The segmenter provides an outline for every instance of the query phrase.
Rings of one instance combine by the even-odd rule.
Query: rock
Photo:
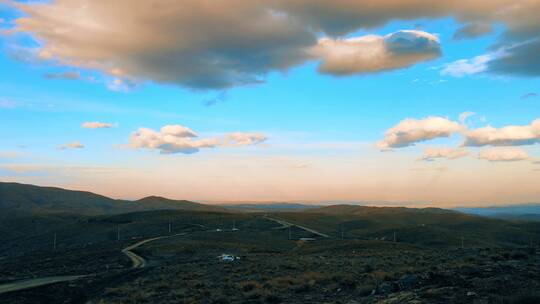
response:
[[[405,304],[403,303],[412,304],[418,304],[423,303],[417,298],[416,294],[409,292],[404,292],[400,293],[392,294],[389,298],[376,302],[379,304]]]
[[[382,282],[377,288],[377,294],[387,294],[392,293],[394,289],[391,283],[387,282]]]
[[[419,279],[417,275],[413,274],[406,274],[408,275],[404,275],[398,282],[399,288],[402,290],[407,290],[415,288],[419,283]]]

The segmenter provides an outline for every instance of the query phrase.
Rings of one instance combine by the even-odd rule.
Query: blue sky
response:
[[[29,29],[0,36],[0,179],[89,190],[118,197],[134,198],[151,194],[207,201],[252,200],[257,201],[280,200],[310,201],[331,200],[350,200],[383,203],[454,205],[527,202],[540,199],[540,193],[531,186],[524,187],[519,194],[508,192],[502,197],[488,194],[490,190],[506,185],[505,174],[516,174],[527,185],[539,174],[534,163],[540,156],[537,144],[510,148],[527,151],[527,158],[516,162],[478,159],[479,147],[471,147],[469,156],[458,159],[439,159],[427,162],[418,161],[426,147],[458,148],[462,141],[459,134],[415,142],[389,152],[381,152],[375,147],[389,129],[406,119],[422,120],[433,115],[457,122],[460,114],[467,111],[477,113],[466,121],[471,130],[489,125],[499,129],[509,125],[527,125],[540,117],[539,98],[534,95],[524,100],[522,95],[540,92],[538,78],[482,72],[456,77],[442,72],[450,63],[490,53],[506,32],[507,24],[496,24],[493,32],[474,39],[454,40],[453,36],[460,23],[453,17],[437,18],[423,17],[408,21],[389,21],[376,28],[358,28],[340,38],[344,39],[372,35],[382,36],[405,30],[421,31],[437,35],[442,53],[438,58],[416,62],[409,67],[343,76],[322,74],[317,71],[319,63],[315,60],[291,66],[284,71],[273,69],[259,76],[265,82],[224,88],[191,88],[181,83],[165,84],[146,78],[124,90],[110,88],[114,77],[99,70],[57,61],[32,58],[33,51],[53,42],[39,39]],[[197,132],[200,138],[221,138],[231,133],[262,134],[266,138],[261,142],[206,149],[190,154],[182,153],[160,154],[160,148],[130,145],[130,136],[141,127],[157,130],[166,125],[181,125]],[[445,195],[469,186],[452,181],[472,174],[493,188],[471,190],[470,197],[461,196],[445,199]],[[441,182],[441,194],[425,195],[404,181],[409,177],[426,185],[442,175],[448,175],[446,182]],[[5,5],[0,11],[6,29],[16,28],[15,20],[24,13]],[[297,191],[278,191],[292,175],[303,181]],[[85,122],[104,122],[112,124],[112,128],[86,129],[80,126]],[[388,176],[376,177],[378,185],[366,186],[373,172],[387,171]],[[77,79],[51,79],[50,75],[59,75],[66,72],[79,73]],[[396,196],[381,195],[386,185],[398,184]],[[59,148],[77,141],[85,148]],[[252,189],[248,191],[230,191],[231,185]],[[312,189],[322,186],[326,191],[313,193]],[[333,176],[343,176],[347,181],[336,181]],[[189,185],[193,190],[186,190],[177,185]],[[420,179],[414,176],[423,171],[427,172]],[[218,182],[211,179],[214,175],[220,175]],[[266,161],[272,165],[257,167]]]

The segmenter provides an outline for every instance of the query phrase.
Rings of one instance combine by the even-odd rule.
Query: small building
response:
[[[311,238],[303,237],[304,238],[300,238],[299,240],[305,242],[312,242],[317,240],[315,238]]]

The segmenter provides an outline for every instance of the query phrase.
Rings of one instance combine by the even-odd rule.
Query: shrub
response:
[[[265,297],[265,302],[271,304],[277,304],[282,302],[281,298],[279,296],[272,294],[270,294]]]
[[[240,289],[244,292],[248,292],[252,291],[256,289],[260,289],[261,287],[260,283],[259,283],[255,281],[242,281],[244,282],[240,282],[239,285]]]

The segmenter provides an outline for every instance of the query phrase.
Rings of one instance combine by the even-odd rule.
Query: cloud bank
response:
[[[401,31],[385,36],[367,36],[345,39],[346,35],[361,29],[366,30],[383,25],[393,20],[452,17],[463,24],[455,36],[467,38],[486,34],[494,23],[505,24],[506,30],[494,47],[504,50],[501,56],[488,58],[485,62],[470,63],[469,71],[485,71],[536,77],[540,72],[538,52],[540,45],[538,38],[540,23],[536,13],[540,10],[540,2],[525,0],[480,0],[470,1],[390,0],[371,1],[365,0],[258,0],[254,1],[232,0],[223,1],[199,0],[142,0],[86,1],[83,6],[78,0],[58,0],[51,2],[30,2],[12,4],[25,14],[16,20],[11,32],[30,34],[39,44],[37,52],[40,58],[53,61],[66,66],[100,71],[111,79],[111,83],[135,83],[146,81],[174,84],[196,89],[217,89],[262,82],[268,72],[286,70],[310,60],[321,60],[320,72],[341,75],[372,72],[404,67],[437,57],[439,53],[438,42],[429,34],[418,31]]]

